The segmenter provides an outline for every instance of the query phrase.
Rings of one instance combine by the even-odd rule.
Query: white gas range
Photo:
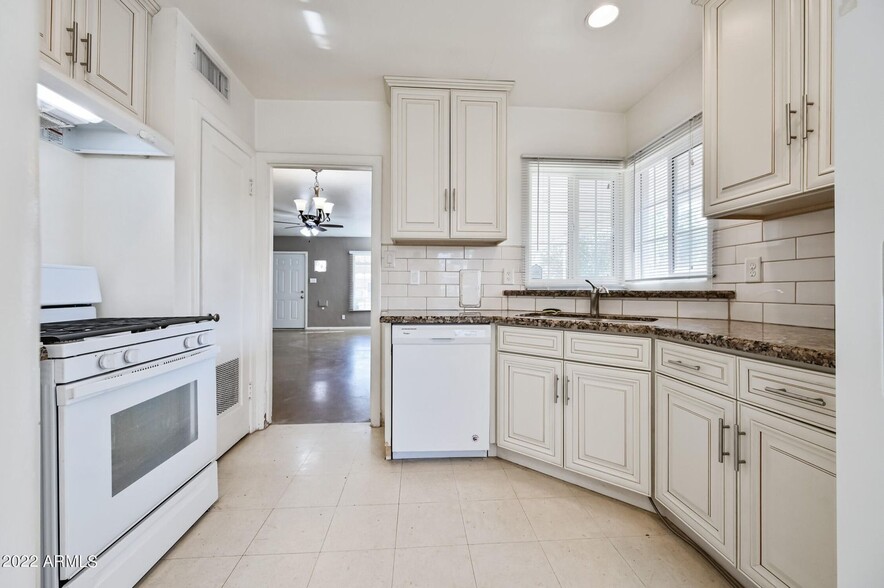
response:
[[[216,432],[216,384],[214,323],[218,316],[108,319],[92,318],[41,324],[41,368],[43,495],[43,587],[133,586],[217,499]]]

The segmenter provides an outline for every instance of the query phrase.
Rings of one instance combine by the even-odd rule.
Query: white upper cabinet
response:
[[[41,0],[42,9],[39,35],[44,67],[73,80],[128,110],[140,120],[144,120],[147,85],[148,36],[151,16],[159,9],[151,0]]]
[[[453,91],[451,98],[451,153],[452,223],[450,235],[452,239],[465,240],[477,239],[502,240],[506,235],[506,93],[497,92]]]
[[[805,16],[807,34],[806,45],[807,49],[806,62],[806,89],[802,102],[805,124],[804,135],[805,141],[805,180],[807,189],[820,188],[834,184],[834,141],[833,137],[834,89],[833,64],[834,60],[833,39],[833,0],[807,0]]]
[[[385,79],[390,88],[392,173],[392,213],[391,236],[393,240],[438,242],[453,241],[499,242],[506,239],[506,102],[510,82],[461,82],[454,80],[429,80],[421,78],[389,78]]]
[[[836,586],[836,501],[835,436],[743,404],[740,409],[740,446],[734,455],[743,461],[739,475],[740,517],[739,569],[760,587],[824,588]]]
[[[650,439],[651,385],[650,374],[631,370],[569,363],[565,363],[565,435],[564,468],[647,495],[651,489]]]
[[[831,9],[820,9],[821,3],[830,5],[831,0],[709,0],[705,6],[704,55],[705,212],[708,217],[762,216],[825,206],[832,203],[832,193],[797,196],[833,184],[831,149],[831,75]]]
[[[449,112],[450,92],[446,90],[393,88],[391,98],[394,105],[392,119],[393,235],[398,238],[431,239],[446,239],[449,235]]]
[[[86,83],[139,116],[143,116],[146,90],[148,13],[145,7],[136,0],[86,0],[85,38],[84,79]]]

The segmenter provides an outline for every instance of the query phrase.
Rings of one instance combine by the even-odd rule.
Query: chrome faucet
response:
[[[605,286],[600,287],[596,287],[588,278],[584,281],[591,286],[590,295],[590,317],[600,317],[600,294],[609,292]]]

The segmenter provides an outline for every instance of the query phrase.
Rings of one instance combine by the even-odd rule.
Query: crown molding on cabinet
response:
[[[390,89],[394,87],[419,88],[462,90],[477,90],[510,92],[516,82],[508,80],[484,80],[435,78],[400,76],[384,76],[386,91],[387,102],[390,103]]]

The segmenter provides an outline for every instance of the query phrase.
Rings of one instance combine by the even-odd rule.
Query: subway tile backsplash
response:
[[[602,299],[600,309],[603,314],[647,315],[691,319],[726,319],[834,329],[834,211],[830,209],[767,221],[713,221],[713,288],[736,291],[735,300]],[[522,264],[523,248],[516,246],[438,246],[384,245],[382,259],[388,261],[388,251],[394,254],[393,265],[381,267],[382,310],[459,310],[459,270],[482,270],[482,310],[532,311],[553,308],[573,312],[589,312],[588,299],[504,297],[503,290],[521,288],[524,281]],[[762,282],[746,282],[744,263],[750,256],[762,259]],[[505,285],[503,276],[512,273],[513,283]]]
[[[835,267],[834,258],[834,209],[829,209],[767,221],[713,221],[713,266],[715,287],[736,290],[736,298],[730,302],[730,319],[825,328],[834,328],[835,305],[834,292]],[[746,283],[744,264],[747,257],[762,257],[762,282]]]

